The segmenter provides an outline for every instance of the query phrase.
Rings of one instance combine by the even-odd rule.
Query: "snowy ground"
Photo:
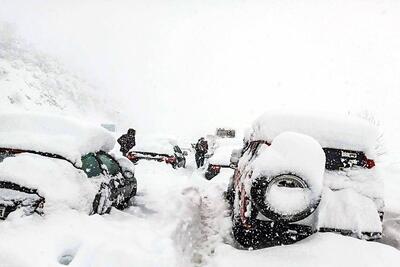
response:
[[[72,210],[59,212],[45,217],[33,216],[22,218],[14,218],[0,223],[0,266],[5,267],[36,266],[62,266],[59,262],[71,262],[68,266],[102,266],[179,267],[202,266],[215,267],[251,265],[255,267],[262,266],[331,266],[397,266],[400,261],[400,252],[386,245],[359,240],[334,234],[317,234],[295,245],[271,248],[255,251],[245,251],[234,248],[229,234],[230,228],[230,221],[222,195],[232,171],[225,170],[213,180],[208,181],[203,178],[201,171],[195,170],[191,154],[187,169],[173,170],[170,166],[153,162],[140,162],[135,170],[139,185],[139,191],[130,208],[124,211],[113,210],[111,214],[103,216],[96,215],[90,216]]]

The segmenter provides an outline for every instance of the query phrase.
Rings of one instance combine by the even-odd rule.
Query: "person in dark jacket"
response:
[[[129,151],[131,149],[136,145],[135,136],[136,132],[134,129],[130,128],[131,129],[128,129],[127,133],[118,138],[117,142],[118,142],[120,146],[120,150],[125,157],[126,155]]]
[[[205,154],[206,155],[208,151],[208,142],[202,137],[201,137],[196,144],[195,149],[196,150],[195,154],[195,158],[197,166],[198,169],[204,165]]]

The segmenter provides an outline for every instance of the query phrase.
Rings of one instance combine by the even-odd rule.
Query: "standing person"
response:
[[[118,142],[120,146],[120,150],[125,157],[126,155],[129,151],[131,149],[136,145],[135,136],[136,132],[134,129],[130,128],[131,129],[128,129],[127,133],[122,135],[117,141]]]
[[[199,168],[203,166],[206,153],[208,152],[208,143],[202,136],[198,141],[195,147],[196,152],[195,154],[195,158],[197,166],[197,168]]]

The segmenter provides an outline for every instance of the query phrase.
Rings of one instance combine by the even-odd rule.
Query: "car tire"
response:
[[[292,214],[282,214],[277,211],[267,202],[265,198],[266,192],[268,187],[274,183],[279,179],[282,179],[282,176],[288,176],[295,177],[303,186],[301,187],[312,190],[309,186],[306,181],[299,176],[294,174],[281,174],[271,178],[263,176],[255,179],[252,184],[251,191],[250,189],[251,200],[254,204],[258,211],[262,213],[266,217],[274,221],[285,222],[287,223],[292,222],[296,222],[306,218],[314,212],[319,204],[320,200],[321,192],[313,192],[313,194],[320,196],[315,200],[308,204],[306,208],[300,211],[296,212]]]
[[[111,191],[107,183],[102,183],[99,191],[96,195],[93,202],[93,207],[92,214],[102,214],[109,213],[111,209],[111,200],[110,202]]]
[[[225,193],[225,198],[228,203],[230,210],[233,210],[235,194],[234,184],[232,178],[229,184],[226,192]]]
[[[233,225],[232,229],[232,233],[238,247],[248,249],[250,248],[257,249],[282,245],[289,245],[308,237],[314,233],[314,232],[311,226],[293,224],[285,222],[264,221],[258,220],[252,220],[249,227],[244,226],[241,221],[240,217],[233,217],[232,220]]]

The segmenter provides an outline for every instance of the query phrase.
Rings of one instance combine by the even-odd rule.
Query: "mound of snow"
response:
[[[263,267],[267,266],[272,267],[282,267],[291,266],[304,267],[315,266],[334,267],[338,266],[367,267],[383,266],[390,267],[397,267],[400,261],[400,255],[399,251],[391,247],[377,243],[360,240],[331,233],[317,233],[306,239],[295,244],[287,246],[275,247],[254,251],[243,251],[232,248],[231,246],[222,244],[217,247],[215,255],[208,266],[223,266],[238,267],[242,266]]]
[[[298,175],[307,183],[313,193],[311,197],[313,201],[318,199],[323,186],[323,179],[325,168],[325,155],[320,145],[316,140],[309,136],[297,133],[289,132],[284,132],[277,136],[272,142],[270,146],[264,144],[258,151],[258,157],[251,162],[247,168],[250,168],[253,172],[253,179],[263,176],[271,178],[282,174],[291,173]],[[242,160],[238,163],[241,164]]]
[[[72,166],[72,164],[64,160],[51,158],[33,154],[24,153],[11,157],[5,158],[0,164],[0,176],[2,181],[9,181],[28,188],[37,189],[39,194],[44,197],[46,202],[44,208],[46,214],[62,209],[69,208],[83,211],[89,214],[95,194],[98,192],[99,185],[94,183],[94,179],[89,180],[84,172]]]
[[[337,191],[333,191],[328,188],[324,188],[320,204],[318,208],[318,219],[317,228],[324,228],[347,229],[352,231],[361,235],[362,232],[382,232],[382,224],[375,204],[373,200],[361,194],[350,188]]]
[[[286,215],[295,214],[304,210],[309,207],[309,203],[312,203],[312,193],[310,189],[304,188],[293,188],[281,187],[275,184],[271,188],[266,197],[266,202],[273,208],[275,212]]]
[[[51,115],[39,113],[32,113],[19,112],[15,113],[8,113],[0,114],[0,147],[46,152],[56,154],[64,157],[78,166],[81,166],[81,156],[91,152],[104,151],[108,152],[114,147],[115,141],[114,137],[107,131],[99,126],[89,124],[70,118],[55,115]]]
[[[367,121],[356,117],[352,117],[348,115],[344,115],[316,112],[291,111],[285,110],[272,110],[267,112],[256,120],[252,126],[252,130],[248,136],[250,141],[263,140],[271,143],[273,139],[281,133],[287,131],[292,131],[312,136],[320,143],[322,147],[344,149],[362,151],[371,156],[375,155],[374,150],[377,144],[378,135],[378,129]]]
[[[211,147],[212,152],[212,156],[210,157],[208,162],[211,164],[218,165],[229,165],[231,156],[233,150],[237,149],[241,149],[243,145],[243,142],[239,139],[233,139],[228,138],[224,139],[217,139],[213,145],[212,149]]]

